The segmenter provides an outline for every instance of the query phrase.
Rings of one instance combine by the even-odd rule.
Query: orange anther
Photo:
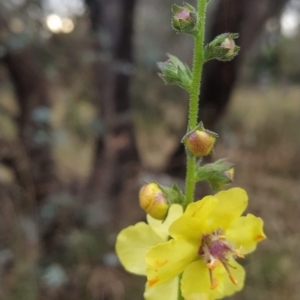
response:
[[[225,235],[220,235],[219,237],[218,235],[218,240],[226,240],[226,239]]]
[[[238,282],[231,273],[230,275],[229,273],[229,277],[233,284],[237,285],[238,283]]]
[[[217,288],[218,284],[218,280],[214,278],[213,277],[211,281],[211,285],[210,289],[212,289],[212,290]]]
[[[234,251],[234,252],[238,258],[244,258],[244,255],[240,252],[237,250]]]

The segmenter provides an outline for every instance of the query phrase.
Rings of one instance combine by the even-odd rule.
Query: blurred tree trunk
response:
[[[1,41],[5,48],[5,52],[0,61],[7,68],[15,94],[19,110],[16,120],[18,136],[11,142],[0,138],[0,154],[2,162],[13,171],[16,179],[13,183],[0,185],[0,196],[1,202],[0,215],[3,227],[2,236],[8,248],[12,245],[18,245],[22,248],[19,252],[21,256],[15,255],[33,267],[36,267],[41,255],[51,251],[54,245],[53,238],[57,232],[56,219],[44,226],[39,222],[38,213],[41,206],[45,204],[50,197],[59,193],[64,187],[56,174],[54,161],[52,155],[52,143],[50,119],[51,115],[51,101],[46,78],[33,52],[28,45],[11,44],[9,40],[13,33],[9,32],[5,19],[0,14],[0,23]],[[28,280],[27,288],[32,289],[35,296],[33,300],[38,298],[39,289],[38,280],[38,272],[26,272]],[[30,225],[30,239],[26,234],[21,221],[24,218]],[[11,240],[11,232],[19,230],[17,235],[13,235],[15,240]]]
[[[3,158],[5,163],[13,169],[19,182],[20,186],[23,190],[21,194],[26,196],[27,201],[31,202],[28,208],[35,210],[36,203],[40,203],[45,200],[50,193],[57,191],[60,185],[58,179],[55,174],[54,165],[51,153],[50,118],[50,101],[46,79],[32,52],[27,46],[15,48],[7,45],[5,54],[0,61],[7,67],[15,92],[20,111],[17,119],[19,138],[17,144],[5,144],[10,149],[5,152],[9,155]],[[5,19],[0,14],[0,30],[5,33],[4,37],[11,34],[7,28]],[[3,44],[6,45],[6,40],[3,40]]]
[[[85,0],[90,10],[91,31],[95,38],[95,50],[102,57],[95,66],[96,82],[98,89],[98,99],[95,101],[98,108],[98,116],[103,129],[96,142],[94,157],[93,169],[88,183],[85,198],[98,207],[95,223],[109,221],[112,211],[117,212],[112,206],[116,205],[117,199],[124,185],[125,180],[130,176],[131,164],[138,162],[138,156],[135,141],[132,120],[132,114],[129,91],[130,78],[133,68],[132,44],[133,26],[133,16],[136,0]]]
[[[216,36],[225,32],[236,32],[240,34],[240,38],[236,42],[242,47],[239,56],[232,61],[225,63],[217,61],[210,61],[205,65],[201,90],[199,120],[203,121],[206,128],[211,130],[215,130],[216,125],[224,113],[228,105],[238,74],[240,67],[252,46],[256,43],[261,34],[268,19],[274,17],[278,18],[284,6],[289,0],[255,0],[251,1],[243,0],[234,0],[230,1],[220,1],[214,15],[212,16],[213,20],[207,36],[207,41],[211,41]],[[181,144],[170,161],[168,172],[175,176],[185,176],[185,164],[186,158],[183,146]]]

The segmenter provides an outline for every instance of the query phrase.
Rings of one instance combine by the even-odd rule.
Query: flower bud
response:
[[[172,8],[173,16],[172,21],[172,25],[175,31],[179,32],[180,33],[185,33],[192,34],[196,32],[197,28],[197,13],[194,7],[186,3],[185,3],[183,8],[174,4]]]
[[[218,136],[217,134],[208,130],[204,129],[203,125],[201,123],[196,129],[188,133],[183,139],[183,143],[185,144],[186,148],[190,154],[196,157],[199,157],[208,155],[213,154],[213,147]]]
[[[229,169],[228,171],[224,171],[224,175],[232,182],[233,182],[234,174],[234,168]]]
[[[205,180],[209,183],[212,188],[213,189],[218,191],[227,185],[233,182],[234,170],[234,165],[231,163],[223,159],[222,159],[212,163],[201,166],[200,165],[196,167],[195,176],[197,182]]]
[[[149,183],[141,188],[139,195],[139,199],[140,205],[148,214],[154,218],[159,220],[163,220],[166,216],[169,208],[169,204],[165,195],[156,183]]]
[[[177,57],[172,55],[168,54],[169,59],[165,62],[159,62],[157,65],[161,72],[159,75],[164,81],[167,84],[176,84],[183,88],[184,89],[189,90],[191,84],[192,78],[192,74],[188,66],[180,61]]]
[[[223,174],[224,177],[220,179],[220,181],[215,183],[215,184],[211,186],[216,190],[220,190],[221,189],[227,185],[233,182],[234,176],[234,169],[233,167],[228,170],[224,171]]]
[[[238,38],[238,34],[234,33],[225,33],[218,36],[211,42],[205,47],[204,54],[205,61],[208,61],[212,59],[216,59],[220,61],[228,61],[232,60],[235,56],[237,56],[240,49],[241,48],[236,45],[234,40]]]
[[[228,57],[232,56],[234,54],[235,48],[235,43],[234,39],[230,38],[227,37],[221,44],[220,46],[223,48],[228,49],[228,51],[225,56]]]

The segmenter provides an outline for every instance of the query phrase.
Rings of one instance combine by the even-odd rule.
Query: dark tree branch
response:
[[[96,102],[98,109],[98,115],[99,119],[103,125],[104,130],[97,140],[97,145],[95,150],[93,168],[87,187],[85,198],[89,201],[98,203],[104,218],[111,214],[113,209],[110,203],[113,198],[115,203],[126,179],[126,167],[129,163],[138,162],[138,158],[132,122],[131,105],[129,91],[130,79],[133,67],[132,45],[133,27],[133,17],[136,0],[112,0],[108,2],[103,0],[87,0],[86,2],[90,9],[91,25],[92,31],[96,37],[100,37],[95,44],[95,51],[101,54],[102,59],[96,66],[96,82],[98,89],[98,98]],[[97,15],[91,10],[97,5]],[[101,216],[98,217],[101,223]]]
[[[13,49],[7,45],[5,55],[1,57],[1,62],[5,65],[8,71],[15,90],[16,97],[20,110],[17,120],[18,125],[19,144],[14,145],[17,150],[10,153],[16,153],[16,157],[8,159],[11,161],[16,159],[16,163],[14,163],[14,171],[18,173],[19,183],[26,193],[23,194],[30,194],[25,191],[31,190],[31,198],[38,202],[43,201],[51,193],[58,190],[60,184],[54,169],[54,164],[51,153],[50,120],[50,101],[46,79],[33,54],[29,47],[25,46]],[[11,35],[4,16],[0,15],[0,28],[1,32],[7,32],[2,37],[2,44],[6,45],[5,36]],[[16,170],[16,166],[23,166],[21,167]],[[19,152],[23,152],[21,156]]]

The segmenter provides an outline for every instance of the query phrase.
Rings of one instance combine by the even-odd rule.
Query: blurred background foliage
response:
[[[0,300],[54,300],[77,299],[102,300],[141,299],[145,280],[125,273],[120,265],[114,252],[115,237],[119,229],[146,218],[137,203],[138,190],[144,181],[155,179],[166,185],[174,181],[183,184],[184,168],[184,152],[180,140],[186,128],[187,95],[177,87],[164,86],[157,74],[156,61],[165,61],[167,52],[175,54],[190,65],[192,56],[192,41],[189,37],[174,34],[170,25],[170,6],[175,1],[117,0],[2,0],[0,6]],[[207,40],[220,33],[228,31],[239,32],[241,36],[238,42],[242,47],[241,55],[231,63],[209,62],[205,68],[200,116],[207,128],[218,132],[221,136],[216,148],[216,159],[226,157],[236,165],[235,184],[249,191],[251,212],[264,218],[268,240],[262,243],[257,251],[243,262],[248,272],[245,290],[231,298],[247,300],[283,299],[298,300],[300,296],[299,246],[300,240],[298,227],[300,212],[300,59],[299,0],[285,0],[210,0],[208,12]],[[207,186],[201,186],[198,192],[199,196],[209,191]]]

